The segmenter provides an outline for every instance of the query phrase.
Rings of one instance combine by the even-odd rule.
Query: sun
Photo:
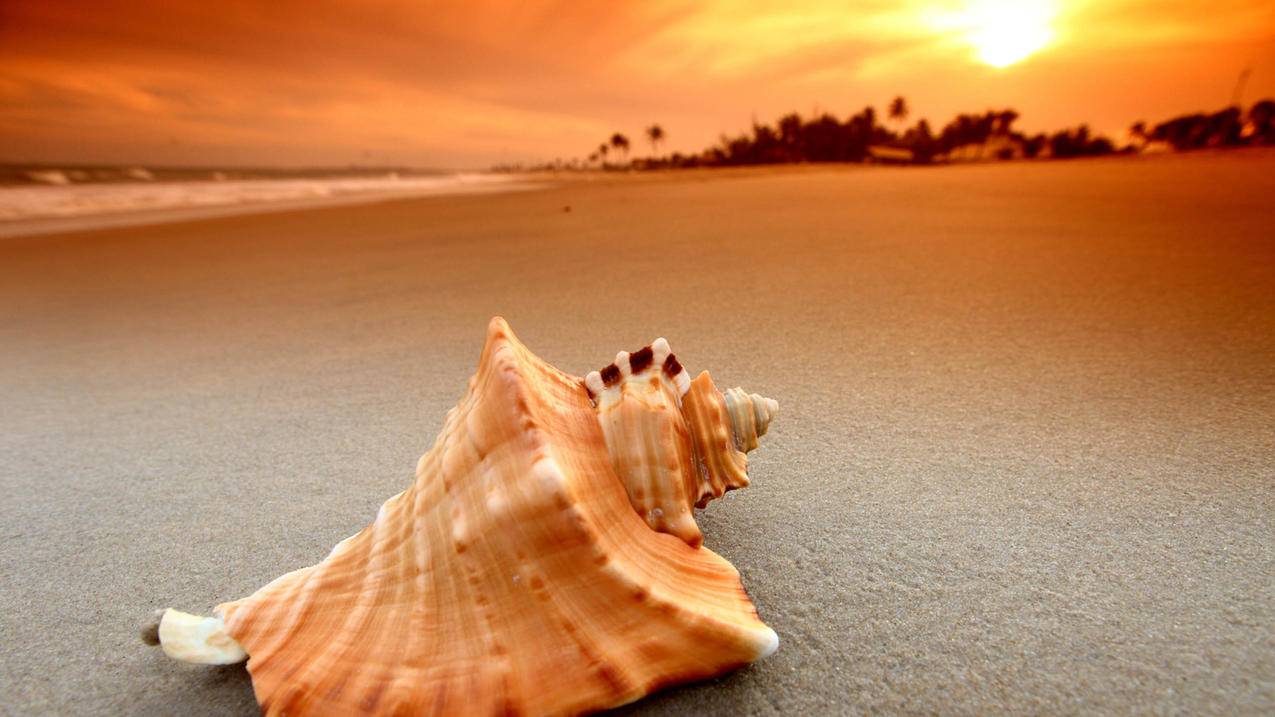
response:
[[[997,68],[1004,68],[1021,61],[1048,45],[1053,37],[1052,22],[1056,14],[1054,3],[1049,0],[973,0],[963,14],[961,25],[966,28],[965,39],[973,49],[979,62]]]

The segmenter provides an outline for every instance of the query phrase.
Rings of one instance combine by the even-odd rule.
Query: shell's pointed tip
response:
[[[166,655],[174,659],[199,664],[225,665],[240,662],[248,658],[242,646],[226,632],[224,622],[220,616],[206,617],[185,613],[171,608],[163,611],[157,627],[157,638]]]
[[[511,332],[510,326],[504,317],[497,315],[491,318],[488,323],[487,332],[489,338],[497,336],[506,335]]]
[[[603,392],[604,388],[604,383],[599,371],[592,371],[585,376],[584,382],[591,398],[595,398]]]
[[[757,660],[764,659],[774,654],[778,649],[780,640],[776,632],[766,625],[761,632],[762,643]]]
[[[769,425],[779,414],[779,404],[777,400],[758,395],[756,398],[756,403],[758,407],[759,421],[759,435],[764,435]]]
[[[769,426],[778,413],[778,402],[755,393],[749,393],[737,387],[725,392],[724,396],[731,420],[738,447],[746,453],[758,447],[758,438],[766,434]]]
[[[662,366],[671,353],[671,349],[666,339],[662,337],[658,337],[650,344],[654,365]]]

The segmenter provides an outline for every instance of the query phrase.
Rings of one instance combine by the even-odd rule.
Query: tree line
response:
[[[1275,144],[1275,100],[1264,99],[1251,106],[1246,113],[1235,105],[1213,113],[1197,113],[1182,115],[1159,123],[1148,129],[1146,122],[1135,122],[1130,129],[1130,135],[1141,143],[1162,142],[1179,151],[1216,147],[1234,147]]]
[[[1275,145],[1275,100],[1263,99],[1245,110],[1232,106],[1213,113],[1184,114],[1152,125],[1142,120],[1130,126],[1129,141],[1121,144],[1092,131],[1084,124],[1047,133],[1026,134],[1014,128],[1020,114],[1013,108],[960,114],[935,131],[924,117],[908,127],[909,105],[901,95],[888,104],[885,124],[871,105],[844,119],[827,112],[805,117],[795,112],[784,115],[772,124],[754,123],[749,131],[736,136],[723,135],[717,144],[697,153],[658,153],[667,136],[660,124],[649,125],[644,134],[651,147],[651,155],[630,159],[631,140],[618,131],[596,147],[585,160],[560,161],[539,168],[620,168],[653,169],[750,165],[807,162],[859,162],[880,161],[917,164],[929,164],[971,159],[1068,158],[1160,149],[1181,151],[1205,148]]]

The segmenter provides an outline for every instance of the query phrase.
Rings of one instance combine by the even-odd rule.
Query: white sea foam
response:
[[[274,179],[216,179],[208,181],[152,181],[76,184],[67,182],[64,173],[53,170],[63,182],[52,182],[37,186],[0,187],[0,222],[22,222],[34,220],[120,215],[130,213],[221,207],[256,206],[280,204],[341,202],[354,199],[502,191],[530,186],[511,175],[483,174],[461,174],[426,176],[402,176],[390,174],[380,176]]]

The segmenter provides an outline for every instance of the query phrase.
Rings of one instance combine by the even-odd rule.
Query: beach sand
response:
[[[245,670],[174,663],[138,639],[138,626],[159,606],[203,612],[321,558],[405,486],[475,367],[489,317],[503,314],[533,352],[579,375],[663,334],[688,368],[779,399],[783,412],[750,462],[752,484],[700,513],[707,545],[731,560],[782,645],[772,658],[715,681],[670,690],[624,709],[630,714],[1043,713],[1268,713],[1275,707],[1275,152],[928,168],[792,168],[616,177],[515,194],[429,198],[0,241],[0,713],[246,715],[256,709]]]

